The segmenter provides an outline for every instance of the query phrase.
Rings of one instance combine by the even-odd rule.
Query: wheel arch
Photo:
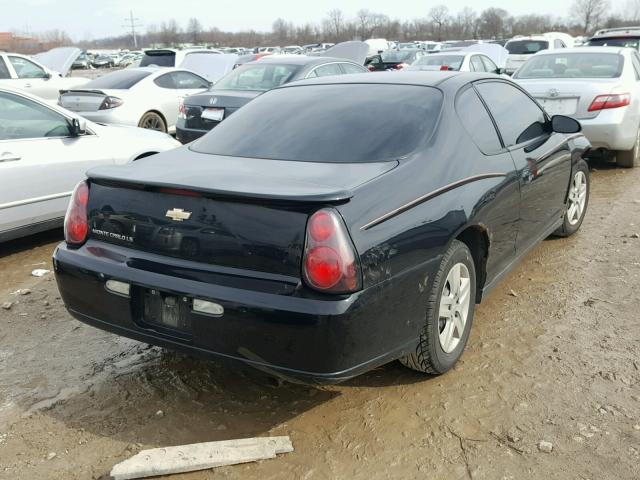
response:
[[[166,118],[162,113],[162,112],[156,109],[152,109],[145,111],[140,117],[140,118],[138,122],[138,127],[143,117],[149,113],[154,113],[158,115],[163,121],[168,132],[168,130],[169,126]]]
[[[480,303],[482,299],[482,292],[487,279],[487,263],[489,254],[490,238],[488,230],[486,226],[481,224],[466,225],[462,230],[458,232],[454,239],[462,242],[468,247],[472,255],[476,272],[476,303]]]

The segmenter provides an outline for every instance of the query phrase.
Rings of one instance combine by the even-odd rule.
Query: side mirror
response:
[[[497,68],[495,72],[495,73],[499,75],[506,74],[506,68]]]
[[[582,129],[581,124],[576,120],[570,117],[565,116],[561,115],[556,115],[552,117],[551,122],[552,131],[558,133],[571,134],[580,132]]]
[[[86,120],[78,118],[73,118],[70,122],[70,135],[73,137],[77,137],[82,135],[86,133]]]

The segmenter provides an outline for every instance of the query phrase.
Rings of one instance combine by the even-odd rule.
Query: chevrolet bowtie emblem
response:
[[[166,212],[166,217],[170,218],[175,221],[180,222],[184,221],[182,220],[187,220],[191,217],[192,213],[191,212],[187,212],[182,209],[175,208]]]

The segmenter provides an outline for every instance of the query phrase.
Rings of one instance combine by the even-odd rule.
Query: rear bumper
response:
[[[176,125],[176,139],[183,144],[189,143],[197,139],[206,134],[210,130],[186,128],[184,119],[178,119]]]
[[[631,150],[635,142],[638,129],[637,119],[632,118],[628,111],[628,108],[621,108],[601,111],[598,116],[592,119],[585,119],[579,120],[582,126],[582,130],[594,149],[603,148],[611,150],[622,151]]]
[[[398,307],[390,304],[378,285],[352,295],[336,297],[318,296],[305,298],[298,291],[270,289],[262,290],[236,288],[237,278],[234,287],[202,281],[203,271],[197,276],[194,262],[182,262],[182,276],[168,275],[157,268],[161,259],[168,263],[180,261],[92,241],[78,249],[70,249],[63,243],[54,252],[54,264],[59,290],[69,312],[77,319],[93,326],[144,342],[207,358],[239,361],[285,379],[313,383],[333,383],[345,380],[406,354],[414,344],[416,334],[407,335],[401,312],[396,310],[397,317],[389,315]],[[191,330],[189,334],[168,333],[145,324],[140,303],[142,299],[134,292],[143,288],[151,288],[179,296],[209,299],[225,307],[222,317],[207,316],[190,311]],[[111,278],[131,283],[133,292],[128,298],[106,291],[105,282]],[[155,268],[140,269],[130,265],[155,264]],[[397,329],[387,322],[399,323]]]

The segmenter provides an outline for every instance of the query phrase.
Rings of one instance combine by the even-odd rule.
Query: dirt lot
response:
[[[105,477],[111,466],[143,448],[271,434],[291,436],[296,451],[273,460],[172,477],[176,479],[240,478],[245,479],[358,479],[397,478],[486,479],[640,479],[640,315],[640,238],[640,169],[629,171],[601,166],[593,174],[591,204],[582,232],[573,238],[545,240],[479,308],[467,350],[457,368],[442,377],[430,378],[411,372],[395,362],[342,385],[323,388],[278,383],[254,371],[202,361],[111,335],[74,321],[64,310],[51,275],[38,280],[29,274],[41,262],[48,262],[56,234],[2,246],[0,257],[0,302],[14,302],[9,311],[0,308],[0,479],[84,479]],[[540,451],[540,440],[553,444],[551,453]],[[18,287],[31,289],[28,295],[12,294]]]

